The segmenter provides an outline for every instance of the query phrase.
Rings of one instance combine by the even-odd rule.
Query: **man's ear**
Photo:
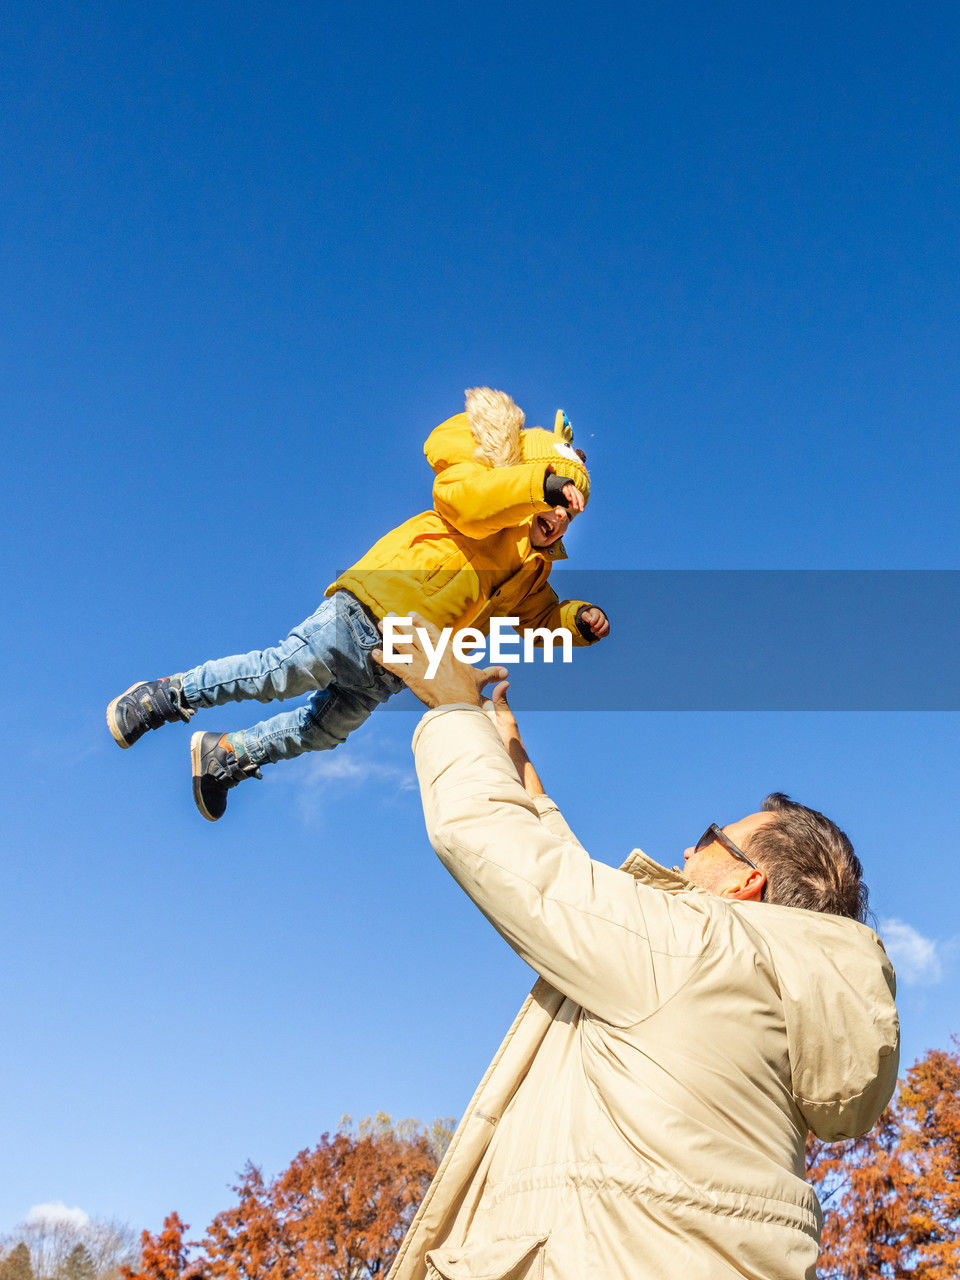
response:
[[[766,884],[766,876],[764,870],[745,867],[746,876],[738,886],[722,890],[722,896],[736,900],[749,901],[760,901]]]

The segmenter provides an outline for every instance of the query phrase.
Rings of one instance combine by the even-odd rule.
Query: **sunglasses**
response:
[[[715,841],[721,843],[725,849],[735,857],[748,864],[752,868],[758,871],[757,865],[731,840],[725,835],[720,826],[714,823],[707,828],[694,847],[695,851],[699,851]]]

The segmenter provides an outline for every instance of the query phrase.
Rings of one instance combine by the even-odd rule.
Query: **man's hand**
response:
[[[410,613],[414,628],[409,645],[409,654],[412,660],[406,663],[384,662],[382,650],[374,650],[373,657],[383,666],[401,679],[428,709],[455,703],[467,703],[480,707],[484,701],[481,691],[485,685],[494,680],[504,680],[508,673],[505,668],[498,666],[480,670],[458,660],[453,654],[449,646],[445,649],[433,677],[427,680],[426,675],[430,662],[417,628],[424,629],[435,648],[441,638],[439,629],[416,614]]]
[[[602,639],[608,635],[610,628],[609,622],[603,610],[596,606],[591,606],[580,613],[579,620],[587,627],[596,639]]]
[[[509,749],[513,741],[521,742],[518,724],[514,713],[507,701],[506,693],[509,686],[509,680],[503,679],[495,686],[489,697],[483,700],[482,708],[495,727],[501,739]]]
[[[502,680],[493,690],[489,700],[483,701],[482,708],[495,727],[516,769],[524,788],[532,796],[545,795],[543,785],[527,753],[521,737],[515,714],[507,702],[506,693],[510,681]]]

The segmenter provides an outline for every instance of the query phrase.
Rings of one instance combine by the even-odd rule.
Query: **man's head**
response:
[[[862,867],[845,832],[821,813],[798,803],[778,791],[765,797],[761,811],[722,828],[723,835],[756,865],[752,867],[729,850],[719,839],[685,850],[685,874],[695,884],[726,897],[747,900],[759,900],[844,916],[863,922],[867,913],[868,890],[862,879]]]
[[[771,820],[768,814],[760,812],[723,826],[717,836],[708,830],[695,846],[688,847],[684,852],[684,873],[691,882],[719,896],[741,900],[759,900],[764,897],[767,881],[766,872],[758,865],[751,865],[756,859],[747,860],[746,842]]]

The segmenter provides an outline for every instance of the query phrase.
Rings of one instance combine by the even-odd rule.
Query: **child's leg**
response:
[[[252,729],[220,736],[213,732],[194,733],[191,746],[194,799],[201,814],[210,821],[218,821],[226,811],[228,791],[249,776],[262,777],[258,766],[298,755],[305,751],[330,749],[340,744],[394,690],[385,688],[372,691],[343,689],[331,684],[326,690],[318,691],[305,705],[262,722]]]
[[[257,764],[296,755],[304,750],[332,748],[368,716],[371,710],[403,687],[401,680],[375,662],[371,654],[382,644],[376,621],[350,592],[338,591],[276,647],[208,662],[176,676],[138,683],[107,705],[107,725],[120,747],[129,747],[148,731],[178,720],[188,721],[197,709],[250,698],[265,702],[314,692],[315,696],[306,706],[251,729],[251,743],[259,744]],[[219,742],[220,736],[202,733],[193,737]],[[218,758],[209,768],[215,774],[221,762]],[[214,750],[203,746],[204,760]],[[204,812],[215,821],[218,814]]]
[[[297,756],[306,751],[328,750],[337,746],[370,715],[384,698],[384,693],[331,686],[312,695],[305,704],[266,720],[249,729],[228,735],[238,754],[245,754],[258,766]]]
[[[225,813],[228,790],[248,776],[260,776],[258,767],[311,750],[331,749],[344,740],[374,709],[402,687],[400,680],[373,660],[372,653],[382,642],[376,623],[354,597],[340,591],[274,649],[208,663],[183,675],[183,693],[201,705],[213,706],[226,701],[290,696],[311,687],[316,691],[306,704],[271,718],[247,730],[220,736],[212,732],[194,734],[191,746],[194,799],[203,816],[215,822]]]
[[[275,648],[206,663],[183,675],[183,693],[190,706],[213,706],[228,701],[252,698],[263,701],[315,690],[308,702],[228,737],[232,750],[259,765],[297,756],[305,751],[333,749],[378,706],[403,687],[401,680],[374,661],[372,654],[383,642],[375,622],[352,595],[339,591]]]
[[[253,699],[263,702],[299,696],[307,692],[326,689],[333,681],[346,688],[367,687],[380,682],[380,673],[369,654],[379,643],[379,636],[368,616],[349,593],[339,592],[323,601],[317,611],[292,630],[285,640],[274,647],[206,662],[182,674],[182,695],[189,708],[210,707],[233,701]]]

